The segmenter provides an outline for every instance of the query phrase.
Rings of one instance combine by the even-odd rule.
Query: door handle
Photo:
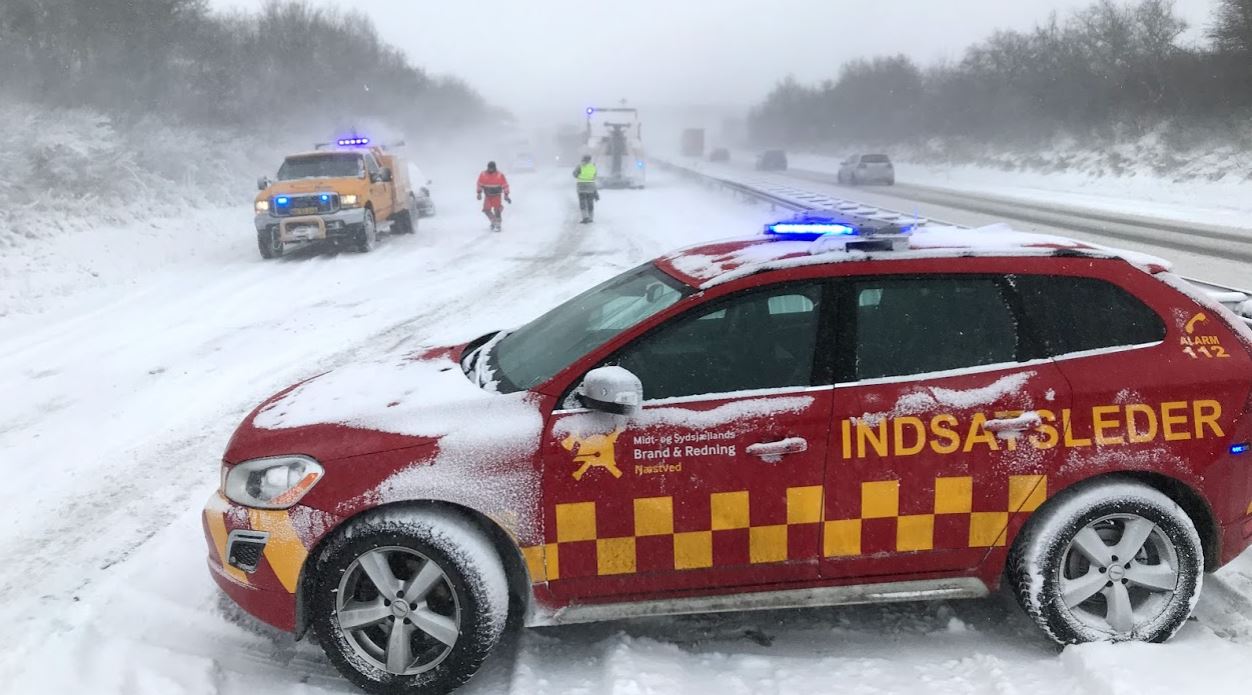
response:
[[[984,429],[995,434],[1002,439],[1015,437],[1026,430],[1035,428],[1042,424],[1042,419],[1038,413],[1029,411],[1013,418],[987,420],[983,424]]]
[[[769,462],[777,462],[783,455],[799,453],[807,451],[807,440],[799,437],[791,437],[779,441],[758,443],[747,446],[746,450],[747,454],[758,456]]]

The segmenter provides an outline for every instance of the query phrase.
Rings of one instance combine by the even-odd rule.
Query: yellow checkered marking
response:
[[[674,500],[670,496],[633,499],[633,537],[598,538],[595,502],[556,504],[556,543],[522,548],[523,558],[535,584],[560,579],[560,544],[595,541],[597,575],[607,576],[637,573],[637,538],[666,537],[672,538],[675,570],[713,568],[713,533],[721,531],[747,530],[750,562],[757,565],[788,561],[788,529],[793,526],[821,524],[822,555],[828,558],[861,556],[864,521],[890,518],[896,520],[896,552],[917,552],[935,549],[935,517],[943,515],[965,515],[969,521],[968,546],[987,548],[1005,545],[1008,524],[1012,514],[1034,512],[1047,498],[1047,479],[1041,475],[1010,475],[1005,511],[973,511],[973,479],[970,475],[935,478],[932,513],[900,515],[900,481],[892,480],[862,482],[860,489],[860,518],[824,519],[824,488],[819,485],[787,488],[786,493],[786,523],[752,526],[750,491],[713,493],[710,497],[709,531],[674,532]]]
[[[654,497],[634,499],[635,527],[635,536],[660,536],[673,534],[673,503],[671,497]]]

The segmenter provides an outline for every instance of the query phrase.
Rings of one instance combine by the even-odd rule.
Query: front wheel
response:
[[[318,561],[315,593],[310,600],[314,630],[331,662],[346,678],[369,692],[390,695],[402,693],[448,693],[464,683],[477,671],[504,631],[508,612],[508,590],[505,572],[490,542],[477,527],[452,514],[416,510],[368,516],[353,522],[330,542]]]
[[[285,249],[277,231],[266,230],[258,232],[258,246],[260,254],[263,259],[272,259],[277,258],[283,255]]]
[[[364,221],[361,229],[358,233],[357,246],[358,251],[362,253],[367,253],[373,250],[377,243],[377,229],[374,214],[372,210],[366,208]]]
[[[1063,493],[1042,509],[1015,543],[1009,562],[1009,579],[1021,604],[1041,628],[1058,643],[1070,644],[1099,641],[1131,641],[1164,642],[1186,622],[1202,583],[1204,558],[1201,543],[1192,520],[1178,505],[1158,490],[1128,478],[1109,478]]]

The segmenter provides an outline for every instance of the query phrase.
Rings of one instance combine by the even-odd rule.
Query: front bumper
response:
[[[342,209],[332,213],[294,217],[280,217],[267,213],[255,214],[254,224],[258,233],[282,233],[284,243],[295,243],[328,240],[352,240],[364,226],[366,210],[362,207]]]
[[[299,588],[303,570],[309,553],[325,530],[336,526],[336,520],[319,511],[299,506],[286,510],[263,510],[247,508],[230,501],[216,491],[206,503],[202,518],[208,549],[208,565],[212,576],[221,589],[245,611],[266,623],[286,631],[296,631]],[[321,531],[314,537],[314,529]]]

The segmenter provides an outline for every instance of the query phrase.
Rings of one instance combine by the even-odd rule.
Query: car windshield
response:
[[[861,161],[865,163],[888,163],[889,159],[886,155],[876,154],[862,156]]]
[[[361,155],[352,153],[328,153],[323,155],[304,156],[286,159],[278,172],[278,179],[283,181],[310,178],[360,177],[364,173]]]
[[[569,300],[503,338],[494,349],[489,359],[499,378],[501,391],[507,392],[531,388],[553,377],[564,368],[633,326],[678,302],[691,290],[648,263],[609,280]]]

